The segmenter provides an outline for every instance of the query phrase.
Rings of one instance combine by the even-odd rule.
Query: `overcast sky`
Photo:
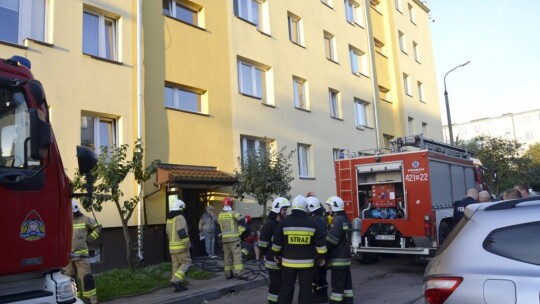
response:
[[[446,76],[446,86],[450,103],[451,117],[453,123],[467,122],[474,119],[499,116],[505,113],[518,112],[540,108],[540,15],[540,0],[506,1],[502,0],[431,0],[428,3],[432,20],[431,27],[442,121],[443,125],[447,124],[443,80],[445,74],[456,66],[470,60],[470,64],[455,70]]]

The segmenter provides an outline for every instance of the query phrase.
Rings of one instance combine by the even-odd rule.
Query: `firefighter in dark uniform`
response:
[[[344,209],[344,202],[340,197],[334,196],[330,196],[326,202],[332,215],[332,221],[326,237],[326,244],[328,248],[328,259],[327,264],[331,271],[331,285],[332,291],[330,297],[330,303],[334,303],[353,304],[353,298],[352,281],[350,267],[350,254],[348,236],[350,224]]]
[[[92,304],[98,303],[96,287],[95,281],[91,271],[89,260],[89,254],[88,243],[92,243],[98,238],[102,228],[97,222],[96,220],[81,213],[77,200],[72,200],[73,222],[72,249],[72,257],[70,262],[63,271],[68,276],[74,278],[78,277],[82,286],[82,294],[84,299],[89,299]]]
[[[282,197],[278,197],[273,201],[271,210],[268,215],[267,220],[261,229],[259,241],[260,254],[265,257],[265,266],[268,272],[269,277],[268,292],[268,303],[273,304],[277,303],[281,280],[281,267],[274,260],[274,251],[271,250],[272,244],[272,237],[280,221],[286,216],[287,210],[291,205],[288,199]]]
[[[314,277],[313,284],[312,283],[314,297],[313,299],[313,303],[324,303],[328,302],[328,295],[327,291],[328,287],[327,276],[327,270],[326,265],[323,266],[315,265]],[[314,220],[324,233],[326,239],[327,227],[327,220],[324,214],[324,209],[321,204],[318,198],[314,196],[309,196],[306,198],[307,202],[307,211],[311,218],[315,219]]]
[[[225,197],[223,200],[223,208],[218,217],[218,221],[221,229],[221,234],[224,256],[224,270],[226,278],[229,279],[235,278],[244,280],[248,278],[244,271],[240,241],[240,235],[245,229],[245,218],[240,214],[232,209],[233,201],[231,197]]]
[[[327,249],[323,231],[306,213],[307,202],[305,198],[299,195],[293,201],[291,205],[292,213],[280,222],[273,236],[273,240],[272,249],[275,253],[274,260],[282,265],[282,276],[280,289],[277,303],[283,303],[290,304],[293,300],[296,279],[298,276],[299,286],[298,304],[309,304],[313,303],[313,294],[311,288],[311,284],[313,280],[314,257],[318,254],[318,262],[320,266],[324,266]]]
[[[186,284],[185,283],[187,274],[191,267],[192,262],[190,254],[191,243],[189,237],[187,224],[183,213],[186,207],[185,203],[181,199],[176,199],[173,203],[167,218],[166,227],[166,233],[167,233],[172,264],[172,276],[170,282],[175,292],[179,292],[187,290]]]

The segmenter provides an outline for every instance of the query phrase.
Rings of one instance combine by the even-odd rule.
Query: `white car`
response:
[[[493,304],[527,304],[540,303],[540,196],[531,198],[511,200],[492,203],[481,203],[467,206],[463,219],[458,223],[427,267],[424,276],[424,294],[425,304],[457,304],[478,303]]]

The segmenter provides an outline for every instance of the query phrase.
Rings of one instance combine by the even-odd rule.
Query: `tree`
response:
[[[474,152],[475,156],[482,162],[483,166],[487,168],[486,173],[486,181],[492,193],[498,194],[513,186],[518,183],[528,183],[533,177],[531,169],[531,160],[522,156],[523,144],[515,140],[509,139],[502,137],[493,137],[485,135],[480,135],[468,141],[463,141],[463,146],[470,151]],[[498,179],[494,180],[491,178],[496,171]]]
[[[535,191],[540,191],[540,143],[537,143],[530,145],[523,155],[531,161],[531,165],[532,179],[528,185]]]
[[[96,176],[97,184],[95,185],[92,198],[84,198],[81,203],[86,210],[94,210],[100,212],[104,203],[112,201],[115,205],[121,220],[126,248],[126,257],[129,268],[133,270],[136,262],[133,253],[138,247],[132,242],[128,224],[130,219],[136,207],[141,200],[143,185],[152,175],[156,173],[159,160],[154,160],[148,166],[144,168],[143,159],[144,153],[142,140],[138,139],[135,143],[131,159],[128,159],[127,154],[128,145],[126,144],[117,147],[113,147],[109,150],[106,146],[101,147],[101,152],[98,156],[98,162],[93,171],[94,176]],[[120,187],[124,181],[128,174],[133,174],[135,180],[139,186],[140,192],[134,197],[122,201],[124,194]],[[77,172],[73,186],[77,189],[83,189],[84,184],[80,175]]]
[[[238,167],[235,171],[235,176],[238,182],[233,185],[234,196],[241,200],[247,195],[254,197],[259,205],[263,206],[263,218],[266,218],[267,206],[267,202],[272,199],[272,195],[283,196],[287,197],[291,187],[290,183],[295,179],[292,176],[292,165],[290,161],[295,150],[285,154],[286,147],[283,147],[280,151],[269,149],[270,151],[260,149],[253,153],[248,154],[244,160],[238,157]]]

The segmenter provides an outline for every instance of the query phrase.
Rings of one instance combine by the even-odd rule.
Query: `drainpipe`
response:
[[[375,58],[375,51],[372,27],[370,13],[370,0],[364,0],[364,12],[366,24],[366,28],[369,50],[369,55],[371,70],[371,80],[373,95],[374,122],[375,122],[376,145],[377,149],[380,149],[380,136],[378,116],[378,109],[379,91],[377,79],[376,63]]]
[[[137,0],[136,15],[137,13],[137,38],[137,87],[137,137],[138,139],[142,138],[142,65],[142,17],[141,0]],[[142,220],[142,215],[144,200],[144,191],[141,185],[137,183],[137,193],[139,194],[138,215],[137,219],[138,223],[138,256],[140,261],[144,260],[144,254],[143,250],[144,240],[144,234]]]

